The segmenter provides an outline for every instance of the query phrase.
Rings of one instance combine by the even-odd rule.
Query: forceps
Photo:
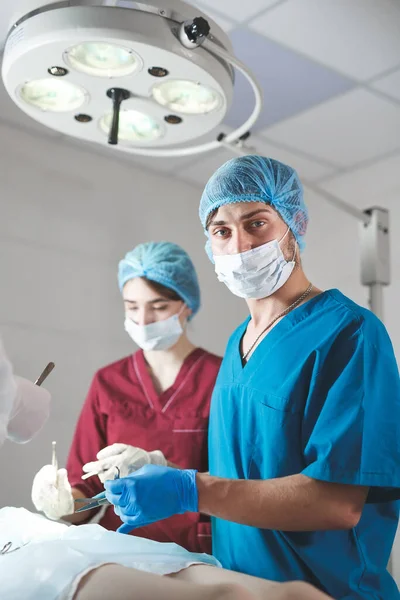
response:
[[[104,491],[96,496],[89,498],[79,498],[74,500],[75,505],[81,505],[73,512],[77,513],[86,511],[92,509],[111,504],[104,495]],[[114,479],[120,479],[120,469],[116,466],[117,473]]]

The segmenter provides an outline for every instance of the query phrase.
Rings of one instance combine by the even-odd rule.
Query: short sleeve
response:
[[[362,325],[357,329],[353,326],[341,332],[324,356],[320,356],[316,362],[320,368],[313,378],[305,410],[302,429],[304,446],[304,455],[306,466],[302,473],[311,478],[337,483],[370,486],[368,502],[381,502],[400,498],[400,385],[398,368],[390,339],[382,324],[376,321],[376,331],[369,342]]]
[[[71,486],[77,488],[87,496],[85,497],[90,497],[100,492],[104,489],[98,477],[92,477],[86,480],[81,479],[83,473],[82,469],[83,465],[96,459],[96,454],[107,445],[106,440],[106,429],[107,417],[101,412],[99,404],[98,385],[98,379],[96,374],[93,380],[81,412],[76,427],[67,462],[68,478]]]

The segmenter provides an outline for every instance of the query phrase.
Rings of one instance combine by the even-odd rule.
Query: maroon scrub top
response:
[[[114,443],[124,443],[150,451],[161,449],[167,460],[183,468],[191,468],[203,472],[208,472],[208,426],[211,395],[222,359],[198,347],[185,360],[172,386],[160,395],[156,392],[144,358],[143,350],[99,370],[93,380],[77,424],[67,463],[67,467],[70,484],[89,497],[103,491],[104,487],[96,475],[82,482],[82,465],[96,459],[97,451]],[[211,552],[211,532],[209,518],[195,513],[186,513],[134,530],[131,534],[163,542],[174,542],[193,552]],[[121,524],[119,517],[115,515],[113,507],[108,507],[105,514],[100,521],[101,525],[110,530],[116,530]]]

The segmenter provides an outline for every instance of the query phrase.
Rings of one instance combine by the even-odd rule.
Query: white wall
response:
[[[42,434],[28,446],[6,444],[0,455],[0,470],[3,482],[0,489],[0,504],[23,505],[31,509],[30,491],[33,474],[51,457],[51,440],[57,440],[60,463],[65,460],[76,419],[93,373],[97,368],[130,352],[132,347],[123,329],[123,312],[116,280],[117,262],[127,250],[142,241],[167,239],[179,243],[189,252],[197,267],[203,292],[203,309],[193,323],[193,339],[210,350],[222,353],[229,333],[245,314],[245,306],[217,282],[203,249],[204,239],[197,215],[200,190],[172,178],[131,166],[60,141],[2,126],[0,130],[0,330],[7,350],[19,374],[34,379],[50,359],[56,363],[56,368],[48,381],[48,387],[54,396],[51,419]],[[367,293],[359,283],[359,259],[358,224],[312,194],[308,194],[311,221],[304,263],[311,280],[322,288],[337,287],[361,304],[366,304]],[[388,199],[356,198],[360,207],[372,204],[392,204],[393,242],[393,283],[386,293],[387,325],[400,355],[400,319],[398,314],[400,255],[400,243],[396,229],[400,222],[399,188]]]

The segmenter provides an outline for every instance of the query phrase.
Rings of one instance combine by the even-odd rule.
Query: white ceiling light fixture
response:
[[[6,89],[16,104],[32,118],[64,134],[101,144],[109,143],[126,152],[150,156],[166,157],[190,155],[219,148],[221,139],[226,143],[233,143],[246,135],[260,114],[262,103],[260,88],[247,68],[234,57],[229,39],[219,27],[202,12],[180,0],[75,0],[48,2],[37,0],[26,0],[24,14],[15,14],[5,46],[2,75]],[[215,141],[196,145],[195,141],[221,124],[232,102],[234,77],[233,66],[244,74],[255,92],[255,106],[244,124],[226,136],[220,134]]]

